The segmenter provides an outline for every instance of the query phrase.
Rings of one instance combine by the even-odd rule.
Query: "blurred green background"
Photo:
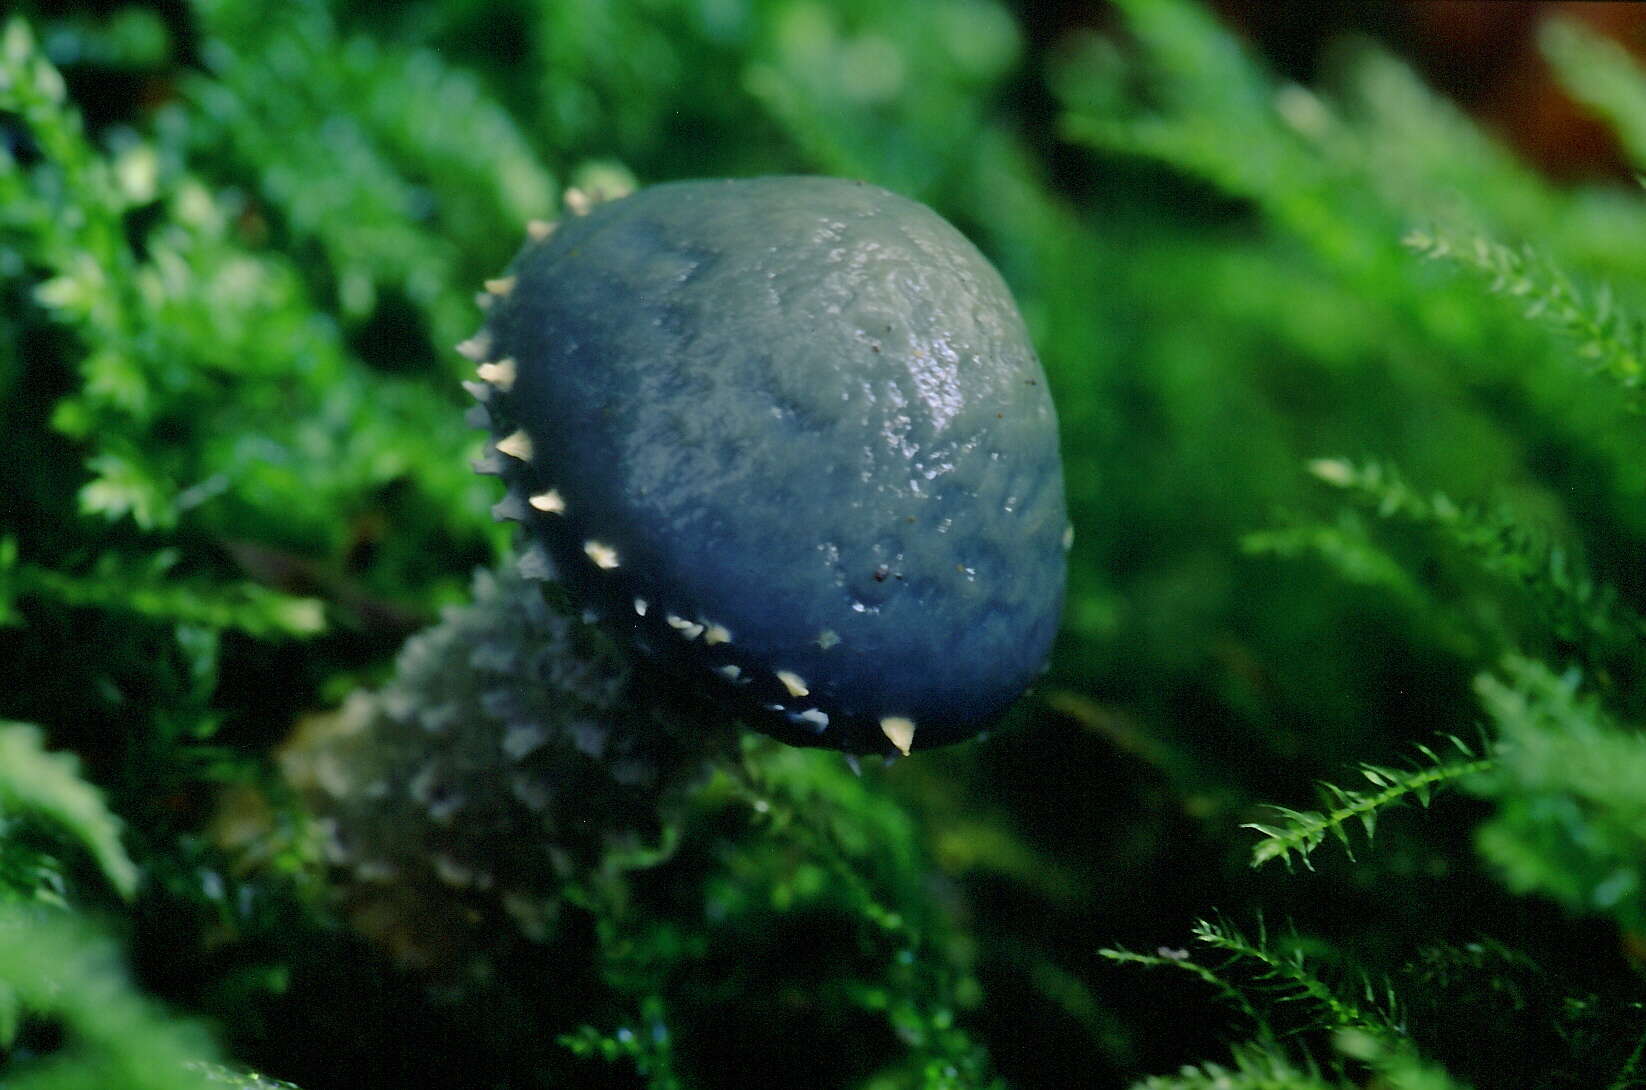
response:
[[[1646,1087],[1646,721],[1642,310],[1646,301],[1646,73],[1646,12],[1627,4],[998,3],[988,0],[431,0],[360,6],[316,0],[45,4],[24,1],[0,30],[0,888],[0,1082],[20,1086],[181,1086],[237,1079],[240,1063],[305,1087],[772,1086],[1300,1086]],[[1065,626],[1046,678],[989,739],[850,775],[836,756],[748,742],[677,817],[668,858],[614,861],[567,909],[567,932],[488,980],[431,980],[350,931],[273,756],[298,723],[391,676],[395,649],[507,552],[458,385],[479,282],[507,264],[529,219],[557,217],[564,190],[784,172],[862,177],[934,206],[995,260],[1021,302],[1059,404],[1074,540]]]

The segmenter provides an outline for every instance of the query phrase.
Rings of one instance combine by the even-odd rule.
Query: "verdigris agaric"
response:
[[[864,183],[817,177],[669,183],[578,211],[556,226],[534,223],[526,246],[483,296],[484,326],[459,349],[479,366],[471,387],[493,436],[480,467],[508,484],[498,514],[524,523],[527,571],[563,582],[577,607],[619,636],[673,683],[711,689],[751,724],[789,743],[888,755],[967,739],[996,719],[1036,676],[1058,625],[1068,538],[1054,408],[1019,314],[1000,276],[962,235],[926,207]]]
[[[513,267],[485,287],[485,327],[460,348],[478,364],[476,422],[491,430],[482,467],[508,482],[497,513],[524,524],[519,559],[475,578],[473,599],[404,645],[391,682],[310,719],[282,755],[287,778],[307,801],[336,893],[357,927],[406,961],[454,979],[481,979],[526,947],[570,952],[582,931],[566,923],[568,891],[660,842],[736,759],[728,726],[739,717],[789,742],[887,755],[965,738],[991,722],[1036,674],[1058,620],[1067,536],[1054,414],[1018,314],[997,274],[959,234],[927,209],[870,186],[815,177],[665,185],[590,208],[568,193],[571,212],[558,228],[535,223]],[[556,576],[575,610],[552,605],[540,581]],[[581,622],[577,613],[600,614],[605,630]]]

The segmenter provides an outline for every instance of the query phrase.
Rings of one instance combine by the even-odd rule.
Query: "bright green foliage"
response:
[[[1230,1065],[1210,1063],[1193,1067],[1185,1067],[1174,1075],[1150,1077],[1135,1085],[1143,1090],[1330,1090],[1335,1084],[1324,1080],[1317,1074],[1300,1069],[1284,1056],[1259,1048],[1246,1047],[1237,1049]]]
[[[1564,19],[1550,19],[1542,26],[1540,38],[1543,53],[1555,67],[1565,88],[1576,99],[1592,108],[1611,125],[1626,153],[1637,166],[1646,167],[1646,112],[1641,108],[1646,99],[1646,75],[1622,44],[1602,37],[1578,23]]]
[[[582,1026],[576,1032],[562,1035],[559,1042],[578,1058],[597,1057],[609,1063],[622,1059],[632,1063],[637,1074],[646,1079],[649,1086],[662,1090],[677,1090],[682,1084],[674,1072],[670,1049],[670,1037],[661,1002],[654,996],[642,1004],[638,1027],[623,1026],[607,1035],[589,1026]]]
[[[389,292],[427,326],[409,343],[399,331],[380,329],[394,340],[367,349],[376,364],[391,371],[433,368],[449,372],[457,362],[445,349],[472,331],[475,283],[490,271],[480,260],[502,263],[526,220],[554,212],[555,185],[507,114],[485,98],[473,74],[449,69],[434,52],[388,53],[370,38],[340,36],[323,4],[299,1],[266,11],[229,2],[197,5],[208,41],[201,47],[212,77],[192,80],[187,95],[195,110],[183,134],[195,149],[229,150],[234,159],[257,174],[259,194],[278,215],[289,246],[322,248],[343,320],[352,326],[378,311],[379,296]],[[494,239],[489,253],[464,253],[456,239]],[[338,101],[352,104],[348,114],[335,113]]]
[[[456,511],[481,507],[480,487],[462,465],[463,436],[448,436],[444,450],[429,449],[447,430],[433,425],[452,410],[405,385],[347,368],[337,328],[315,313],[291,263],[245,245],[245,209],[233,194],[214,193],[178,165],[180,131],[161,129],[156,143],[128,139],[112,160],[93,155],[72,112],[63,108],[60,78],[39,56],[26,23],[12,21],[5,33],[0,108],[16,111],[45,156],[37,166],[6,161],[0,175],[6,229],[20,258],[54,270],[33,292],[37,303],[84,342],[83,389],[52,408],[52,428],[67,439],[89,445],[85,463],[95,476],[79,490],[79,510],[152,530],[192,527],[207,533],[242,534],[247,524],[280,527],[284,540],[334,544],[342,539],[332,513],[411,469],[437,489],[443,506]],[[164,217],[136,254],[128,243],[122,218],[142,209],[162,209]],[[159,433],[164,446],[144,440]]]
[[[138,882],[138,871],[120,842],[120,821],[108,811],[100,792],[82,779],[77,761],[71,754],[52,754],[43,750],[41,732],[34,725],[0,721],[0,904],[8,907],[30,905],[65,906],[68,889],[65,842],[90,854],[106,880],[122,897],[131,898]],[[0,1048],[14,1045],[24,1010],[17,983],[0,977]]]
[[[1557,675],[1538,662],[1512,657],[1503,664],[1504,677],[1483,673],[1475,684],[1496,731],[1498,762],[1493,774],[1479,781],[1479,792],[1499,800],[1499,814],[1479,831],[1481,851],[1504,871],[1506,881],[1517,890],[1549,895],[1575,911],[1607,913],[1636,935],[1646,931],[1646,735],[1616,723],[1594,698],[1580,694],[1577,674]]]
[[[1252,532],[1241,537],[1242,548],[1249,554],[1294,558],[1314,555],[1325,561],[1339,577],[1352,583],[1373,588],[1412,607],[1427,605],[1426,592],[1395,558],[1373,541],[1364,520],[1355,511],[1345,510],[1333,523],[1314,523]],[[1316,465],[1338,465],[1323,460]]]
[[[883,1019],[910,1051],[900,1076],[927,1090],[953,1090],[990,1085],[988,1055],[956,1022],[976,985],[950,948],[949,922],[938,907],[926,905],[917,884],[926,867],[915,829],[906,814],[875,790],[875,783],[833,762],[817,762],[807,753],[762,742],[745,746],[745,779],[738,792],[759,823],[775,834],[752,846],[755,853],[805,851],[793,872],[757,857],[729,870],[729,876],[777,873],[779,877],[766,898],[781,911],[792,911],[810,901],[837,902],[866,925],[861,941],[877,951],[883,966],[881,978],[848,985],[847,995],[863,1009]],[[729,883],[710,894],[741,900]]]
[[[13,991],[26,1021],[23,1036],[12,1044],[5,1085],[25,1090],[89,1090],[92,1086],[125,1090],[193,1090],[223,1083],[207,1074],[200,1062],[212,1059],[215,1052],[201,1027],[169,1018],[148,1000],[133,991],[106,940],[91,934],[85,926],[55,913],[16,906],[0,907],[0,982]],[[69,1042],[62,1049],[34,1052],[31,1029],[36,1025],[59,1024]]]
[[[8,596],[38,596],[63,606],[128,611],[153,620],[223,630],[236,630],[258,637],[314,635],[325,628],[320,601],[280,594],[250,581],[219,586],[205,580],[186,580],[168,577],[181,558],[176,549],[164,549],[138,560],[113,552],[101,554],[84,573],[67,573],[38,565],[17,563],[14,539],[0,540],[0,566],[11,558],[5,589]]]
[[[1378,817],[1389,808],[1409,798],[1427,808],[1437,788],[1493,768],[1492,759],[1475,757],[1464,743],[1452,737],[1450,747],[1461,755],[1441,757],[1427,745],[1416,746],[1423,761],[1406,770],[1363,764],[1358,771],[1373,786],[1371,791],[1347,789],[1331,784],[1320,785],[1326,806],[1325,811],[1299,811],[1284,807],[1273,807],[1277,819],[1267,823],[1249,823],[1244,825],[1264,837],[1253,847],[1252,862],[1255,867],[1278,857],[1290,866],[1295,859],[1308,867],[1310,854],[1329,837],[1338,841],[1352,858],[1351,827],[1358,823],[1368,841],[1373,837]]]
[[[1220,971],[1240,965],[1255,972],[1253,987],[1261,992],[1266,1003],[1300,1002],[1318,1007],[1321,1028],[1384,1035],[1393,1029],[1397,1021],[1393,1000],[1376,996],[1369,982],[1361,989],[1365,994],[1359,997],[1342,988],[1329,985],[1309,963],[1295,936],[1289,950],[1278,947],[1262,930],[1253,940],[1225,921],[1198,921],[1193,930],[1194,937],[1212,951],[1226,955]]]
[[[1605,192],[1569,196],[1542,185],[1391,59],[1373,52],[1355,53],[1345,67],[1343,92],[1333,98],[1266,79],[1193,5],[1139,1],[1125,5],[1149,51],[1147,104],[1114,116],[1086,105],[1101,94],[1091,83],[1119,78],[1110,66],[1088,57],[1066,77],[1071,108],[1065,123],[1072,138],[1095,146],[1160,159],[1254,203],[1281,237],[1301,246],[1317,272],[1354,294],[1332,305],[1339,318],[1352,321],[1316,351],[1327,360],[1379,339],[1386,345],[1383,376],[1427,400],[1427,436],[1387,436],[1408,449],[1399,458],[1411,471],[1450,459],[1431,442],[1487,452],[1482,463],[1512,468],[1516,455],[1455,382],[1508,382],[1525,388],[1543,423],[1633,483],[1640,479],[1618,430],[1600,422],[1616,416],[1616,405],[1598,391],[1574,388],[1568,339],[1543,338],[1535,328],[1508,326],[1479,305],[1477,289],[1440,282],[1414,269],[1401,241],[1422,224],[1429,238],[1454,235],[1509,239],[1532,236],[1571,275],[1639,276],[1644,223]],[[1609,335],[1632,336],[1613,315],[1634,312],[1637,290],[1615,281],[1606,309],[1582,296],[1571,321]],[[1307,303],[1286,292],[1289,326],[1306,328]]]
[[[1149,0],[1121,3],[1144,60],[1132,64],[1102,40],[1070,52],[1060,84],[1068,136],[1093,148],[1156,160],[1249,203],[1278,237],[1299,246],[1317,271],[1358,296],[1335,304],[1345,336],[1312,347],[1322,364],[1372,335],[1386,344],[1382,380],[1411,388],[1422,424],[1379,436],[1319,430],[1315,441],[1382,451],[1448,492],[1415,489],[1386,462],[1303,456],[1312,477],[1350,495],[1358,506],[1319,516],[1317,503],[1286,498],[1282,527],[1242,535],[1250,556],[1321,561],[1375,610],[1402,617],[1407,640],[1482,668],[1517,650],[1581,665],[1595,695],[1523,657],[1507,659],[1508,682],[1484,673],[1475,684],[1491,721],[1482,742],[1441,754],[1408,737],[1422,757],[1406,770],[1362,764],[1370,791],[1326,785],[1322,810],[1276,807],[1280,820],[1246,823],[1262,834],[1253,861],[1303,859],[1330,836],[1348,848],[1354,824],[1369,837],[1386,807],[1454,782],[1492,800],[1497,812],[1477,832],[1480,854],[1514,891],[1548,896],[1578,913],[1604,913],[1638,934],[1640,859],[1633,731],[1620,727],[1601,702],[1638,717],[1643,629],[1632,563],[1640,544],[1641,450],[1634,410],[1642,363],[1641,207],[1605,190],[1560,192],[1538,182],[1387,58],[1363,48],[1348,54],[1333,92],[1273,82],[1197,6]],[[1568,24],[1548,24],[1543,44],[1574,91],[1616,123],[1626,147],[1635,148],[1646,80],[1623,52]],[[1267,966],[1258,978],[1318,1007],[1313,1027],[1368,1032],[1350,1001],[1302,968],[1226,934],[1211,944]],[[1588,1055],[1596,1080],[1631,1086],[1639,1008],[1618,1008],[1604,1057]],[[1262,1048],[1231,1070],[1200,1068],[1161,1085],[1198,1085],[1194,1080],[1285,1084],[1297,1073]],[[1404,1045],[1389,1053],[1395,1022],[1384,1021],[1377,1046],[1404,1066],[1379,1072],[1389,1085],[1451,1085],[1444,1072]],[[1123,954],[1124,960],[1188,968],[1264,1022],[1251,990],[1162,947],[1160,955]],[[1517,437],[1488,421],[1497,411],[1468,391],[1469,383],[1511,393]],[[1509,972],[1487,965],[1445,982],[1440,994],[1503,986]],[[1390,848],[1381,838],[1353,866],[1367,881],[1402,882],[1377,861]],[[1312,372],[1318,396],[1367,396],[1336,377],[1350,372],[1339,362],[1337,374]],[[1436,281],[1412,257],[1458,265],[1475,276]],[[1453,737],[1476,730],[1470,713],[1429,721]],[[1516,1081],[1558,1079],[1549,1054]],[[1536,445],[1557,446],[1571,461],[1551,473]],[[1309,296],[1288,294],[1291,325],[1301,327]],[[1511,323],[1488,315],[1488,295],[1511,301]],[[1454,1058],[1460,1069],[1491,1079],[1492,1062]],[[1448,1008],[1430,997],[1413,1009],[1429,1019]],[[1431,1046],[1444,1039],[1413,1025],[1414,1038]],[[1596,1010],[1591,999],[1568,996],[1571,1009]]]
[[[51,824],[90,853],[104,876],[121,895],[129,898],[136,890],[138,871],[120,843],[120,821],[108,811],[101,793],[82,779],[78,762],[71,754],[46,753],[41,733],[34,725],[0,721],[0,830],[9,841],[20,823],[31,821]],[[0,878],[0,887],[9,897],[38,898],[54,891],[11,871]],[[14,866],[19,856],[13,851],[0,852],[0,865]]]
[[[1471,241],[1416,230],[1407,234],[1403,242],[1424,258],[1454,262],[1484,278],[1493,293],[1503,295],[1523,307],[1522,314],[1526,319],[1539,319],[1576,340],[1579,358],[1589,362],[1588,367],[1632,393],[1642,384],[1646,362],[1646,329],[1638,316],[1620,311],[1609,287],[1603,285],[1590,294],[1574,284],[1569,276],[1529,247],[1516,250],[1478,236]]]
[[[1136,1084],[1137,1090],[1338,1090],[1360,1084],[1350,1080],[1328,1079],[1309,1067],[1301,1068],[1281,1053],[1255,1044],[1236,1047],[1231,1065],[1211,1063],[1183,1069],[1175,1075],[1150,1077]],[[1365,1061],[1376,1073],[1379,1085],[1395,1090],[1461,1090],[1461,1086],[1436,1067],[1424,1063],[1407,1048],[1395,1048],[1367,1035],[1345,1032],[1336,1040],[1338,1051]]]
[[[1206,964],[1189,951],[1162,948],[1157,956],[1107,949],[1099,953],[1113,961],[1153,967],[1182,969],[1201,979],[1248,1020],[1256,1036],[1235,1048],[1233,1067],[1212,1063],[1182,1069],[1177,1075],[1149,1078],[1135,1085],[1148,1090],[1195,1090],[1199,1088],[1322,1088],[1360,1085],[1360,1071],[1374,1073],[1382,1085],[1413,1090],[1451,1090],[1459,1085],[1441,1069],[1422,1060],[1405,1034],[1394,989],[1365,982],[1355,989],[1328,982],[1309,961],[1295,935],[1288,943],[1273,940],[1261,931],[1254,940],[1226,922],[1199,921],[1191,933],[1212,963]],[[1334,1075],[1326,1077],[1314,1061],[1299,1062],[1286,1042],[1304,1032],[1322,1036]],[[1299,1028],[1298,1006],[1305,1011]]]
[[[1463,1085],[1449,1076],[1444,1069],[1421,1058],[1408,1043],[1361,1031],[1347,1030],[1339,1033],[1333,1042],[1339,1052],[1363,1063],[1374,1072],[1382,1083],[1399,1090],[1463,1090]]]
[[[1478,642],[1504,649],[1519,646],[1541,630],[1597,664],[1624,658],[1638,665],[1640,642],[1646,635],[1646,618],[1620,602],[1617,589],[1593,578],[1575,546],[1559,540],[1506,504],[1493,509],[1458,503],[1442,492],[1426,494],[1407,483],[1394,466],[1372,462],[1357,465],[1345,459],[1322,458],[1309,461],[1308,470],[1315,478],[1350,495],[1384,519],[1401,521],[1433,534],[1438,545],[1473,569],[1523,597],[1536,611],[1531,623],[1518,629],[1497,611],[1474,605],[1460,621],[1485,630]],[[1388,554],[1381,552],[1362,523],[1351,517],[1328,527],[1307,526],[1249,534],[1243,543],[1250,552],[1295,555],[1308,550],[1320,554],[1346,578],[1396,591],[1411,605],[1430,605],[1414,580]]]
[[[1307,959],[1295,935],[1284,950],[1261,931],[1254,940],[1229,923],[1200,920],[1192,927],[1192,937],[1214,962],[1206,965],[1189,951],[1163,948],[1154,956],[1107,948],[1098,952],[1110,960],[1156,968],[1175,967],[1196,975],[1251,1022],[1259,1041],[1276,1042],[1286,1036],[1277,1029],[1275,1018],[1289,1003],[1309,1006],[1315,1029],[1330,1032],[1350,1031],[1384,1037],[1394,1032],[1393,1012],[1370,1005],[1372,990],[1368,984],[1362,998],[1327,983]]]
[[[714,975],[731,948],[824,941],[806,934],[833,919],[850,936],[804,1006],[843,1004],[883,1024],[907,1050],[901,1059],[873,1074],[877,1084],[944,1090],[990,1086],[988,1054],[957,1022],[965,1006],[975,1003],[977,985],[952,948],[952,924],[936,907],[924,904],[918,887],[925,865],[909,816],[885,797],[882,777],[857,776],[836,760],[818,761],[815,754],[752,738],[743,744],[741,761],[719,772],[701,788],[699,821],[716,828],[729,819],[744,827],[744,835],[707,839],[700,825],[673,832],[663,851],[609,858],[606,875],[572,896],[581,904],[600,907],[599,937],[605,978],[619,993],[630,996],[636,1016],[609,1032],[585,1025],[561,1039],[575,1056],[628,1061],[656,1088],[682,1085],[671,1054],[679,1026],[718,1021],[759,1036],[781,1032],[785,1013],[772,1009],[755,966],[735,966],[732,981]],[[680,920],[657,916],[617,880],[622,871],[687,866],[705,848],[716,853],[716,866],[702,883],[703,912],[712,925],[698,937],[682,931]],[[697,983],[671,1003],[656,992],[657,981],[680,976]],[[817,1009],[816,1017],[840,1020],[841,1014]]]

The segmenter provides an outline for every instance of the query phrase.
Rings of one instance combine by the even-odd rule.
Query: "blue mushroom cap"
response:
[[[996,720],[1038,673],[1058,627],[1068,534],[1054,407],[1021,318],[1001,277],[960,233],[924,206],[867,184],[813,176],[661,184],[536,231],[504,278],[490,283],[486,325],[462,349],[481,364],[476,392],[495,437],[488,463],[510,486],[499,511],[526,526],[529,567],[563,581],[576,603],[627,639],[670,680],[715,689],[755,726],[790,743],[885,754],[964,740]]]

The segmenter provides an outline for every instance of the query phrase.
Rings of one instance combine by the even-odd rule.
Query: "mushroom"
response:
[[[459,349],[476,364],[474,420],[491,433],[479,468],[507,482],[495,514],[523,525],[517,561],[475,578],[473,598],[406,643],[389,683],[308,720],[281,756],[286,778],[305,798],[339,898],[358,928],[409,964],[452,974],[473,960],[508,956],[492,925],[542,944],[558,934],[562,886],[627,846],[654,842],[731,745],[729,720],[740,719],[789,743],[892,756],[969,737],[1000,715],[1038,671],[1059,617],[1068,537],[1053,411],[1020,318],[999,276],[956,231],[926,208],[868,185],[813,177],[668,184],[575,212],[557,228],[535,223],[511,268],[485,285],[486,323]],[[541,581],[556,579],[573,609],[555,608]]]
[[[567,200],[573,214],[559,225],[535,224],[507,272],[486,284],[484,325],[458,348],[476,364],[477,421],[492,434],[479,470],[502,476],[508,492],[495,511],[524,525],[524,571],[563,583],[576,608],[606,626],[664,686],[707,691],[752,725],[788,743],[891,756],[966,739],[994,722],[1040,671],[1061,614],[1068,533],[1054,407],[1021,318],[1001,277],[960,233],[925,206],[864,183],[815,176],[669,183],[601,204]]]

